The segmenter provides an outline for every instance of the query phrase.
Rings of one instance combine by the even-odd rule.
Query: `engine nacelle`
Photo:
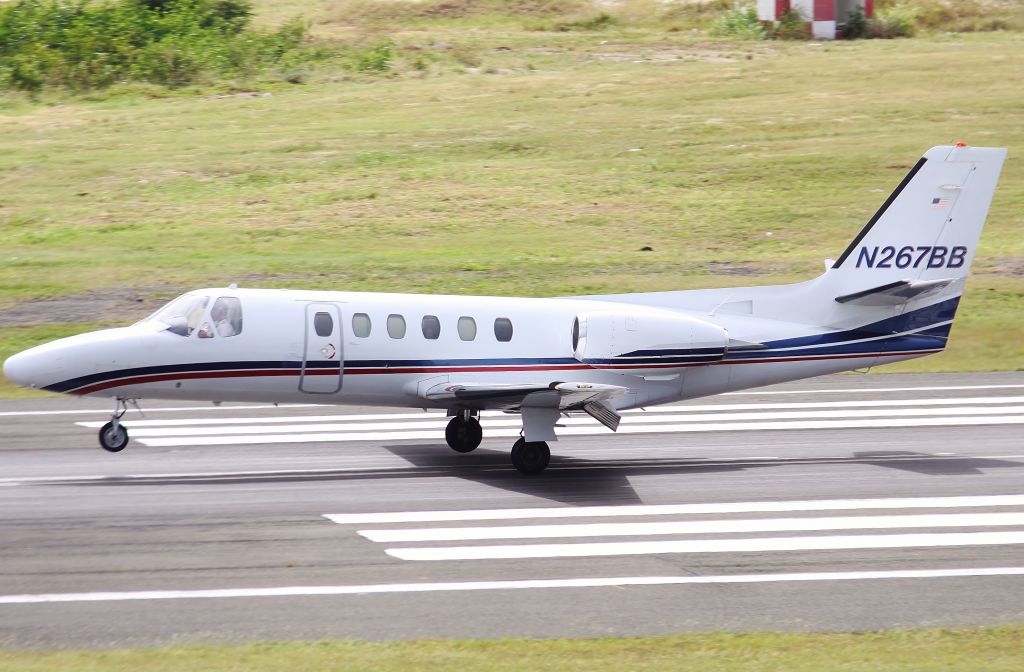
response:
[[[707,364],[723,360],[729,340],[728,332],[718,325],[693,317],[671,311],[645,308],[637,308],[628,312],[596,311],[578,315],[574,321],[572,342],[576,359],[582,362],[596,364],[640,364],[649,363],[657,365],[676,364],[680,365]]]

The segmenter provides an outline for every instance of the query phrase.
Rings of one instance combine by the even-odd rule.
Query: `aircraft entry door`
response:
[[[319,394],[335,394],[341,389],[342,381],[343,357],[341,331],[341,315],[338,305],[314,303],[306,306],[305,325],[305,344],[303,365],[298,388],[303,392]]]

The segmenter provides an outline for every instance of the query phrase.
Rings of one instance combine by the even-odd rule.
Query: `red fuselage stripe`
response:
[[[485,366],[444,367],[409,367],[346,369],[343,375],[375,375],[398,374],[532,371],[596,370],[612,369],[617,370],[630,369],[639,370],[669,368],[682,368],[728,364],[745,364],[808,361],[835,359],[865,358],[933,354],[942,349],[927,350],[811,356],[777,357],[760,359],[726,360],[711,363],[620,365],[583,365]],[[283,369],[263,369],[189,372],[158,374],[117,379],[93,384],[68,392],[77,395],[84,395],[112,388],[158,382],[201,379],[239,378],[297,376],[302,375],[302,370],[297,368]],[[337,375],[340,371],[328,369],[309,369],[304,375]]]

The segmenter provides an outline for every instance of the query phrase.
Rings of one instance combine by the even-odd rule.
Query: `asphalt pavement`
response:
[[[484,445],[472,454],[456,454],[443,443],[444,416],[414,410],[148,402],[126,416],[133,443],[119,455],[100,451],[95,434],[110,412],[102,400],[63,399],[0,400],[0,645],[20,647],[107,647],[170,643],[341,638],[385,640],[427,637],[562,637],[674,633],[699,630],[853,630],[931,626],[964,626],[1024,621],[1024,373],[834,376],[628,413],[616,435],[584,417],[565,420],[547,473],[522,477],[509,464],[508,451],[517,432],[515,416],[486,414]]]

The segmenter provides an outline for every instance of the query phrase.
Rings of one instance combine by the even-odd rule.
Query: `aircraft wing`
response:
[[[424,398],[437,402],[447,402],[456,407],[484,410],[522,411],[526,409],[548,409],[560,412],[578,410],[584,411],[615,432],[621,417],[605,402],[627,393],[628,387],[591,383],[555,382],[547,384],[442,383],[428,389],[421,393]]]

